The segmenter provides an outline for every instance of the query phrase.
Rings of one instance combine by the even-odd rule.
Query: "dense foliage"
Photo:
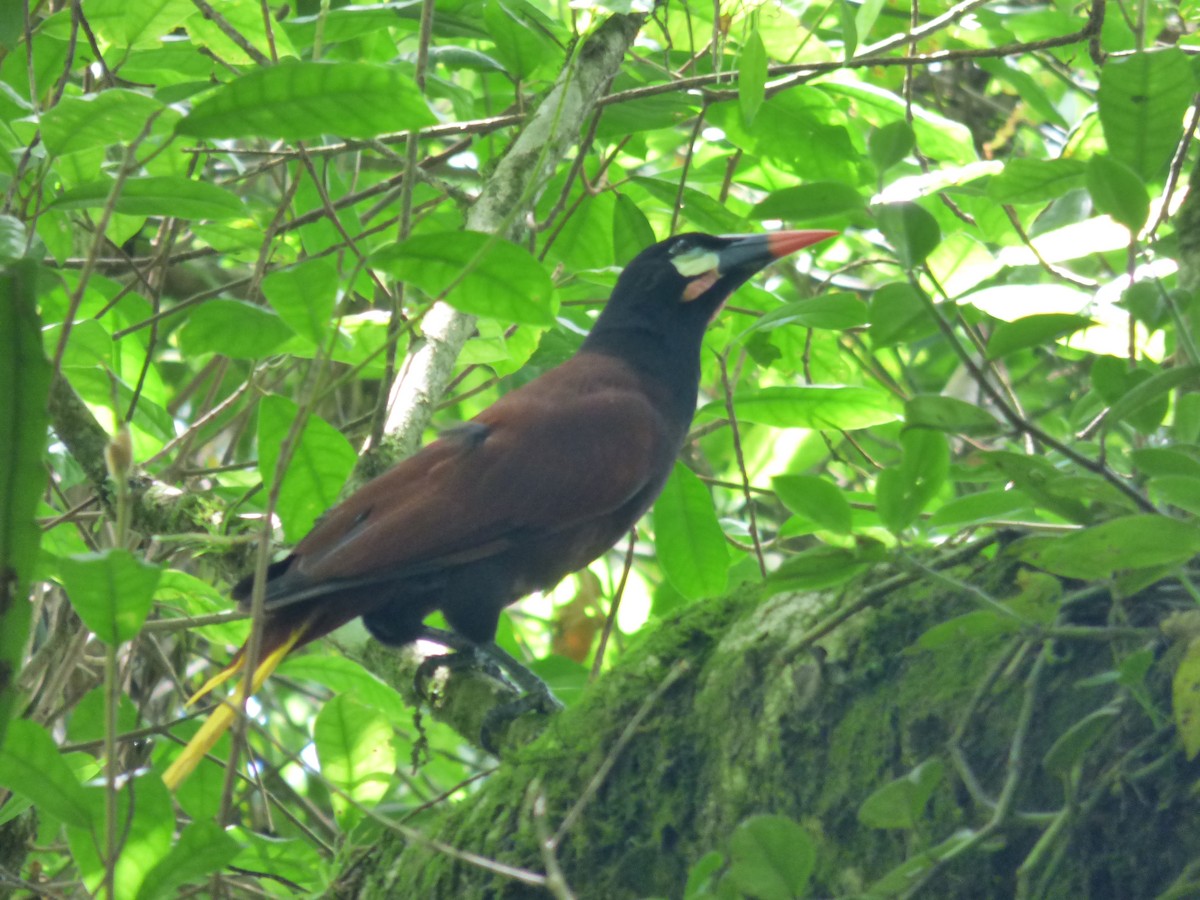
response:
[[[502,640],[569,700],[662,615],[764,579],[772,593],[848,585],[875,566],[1008,530],[1020,537],[1006,552],[1056,577],[1105,581],[1116,599],[1168,578],[1200,599],[1182,568],[1200,548],[1198,213],[1186,185],[1197,164],[1197,2],[1116,4],[775,0],[749,4],[420,0],[364,6],[302,0],[294,7],[236,0],[26,0],[0,8],[0,572],[0,845],[0,886],[156,898],[223,873],[232,889],[320,892],[361,845],[431,804],[469,801],[475,779],[494,764],[449,727],[423,722],[356,656],[323,643],[290,660],[251,706],[250,765],[231,781],[210,761],[171,799],[159,775],[195,725],[183,701],[249,633],[227,598],[228,586],[278,546],[296,542],[347,486],[570,355],[626,262],[652,241],[680,231],[735,232],[818,226],[842,232],[738,292],[706,337],[702,402],[684,458],[636,538],[547,596],[523,602],[502,622]],[[550,140],[516,172],[501,165],[535,117],[554,128],[551,87],[599,77],[607,87],[561,155]],[[968,640],[1052,623],[1056,604],[982,605],[938,639]],[[1187,755],[1200,751],[1200,645],[1182,655],[1173,714]],[[613,16],[637,33],[617,71],[598,76],[588,40]],[[799,826],[766,821],[741,832],[743,890],[754,894],[755,848]],[[1146,654],[1113,658],[1114,684],[1137,693]],[[597,635],[620,598],[602,660]]]

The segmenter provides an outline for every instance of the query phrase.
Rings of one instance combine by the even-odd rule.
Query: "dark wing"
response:
[[[347,587],[412,577],[489,557],[511,548],[515,542],[564,529],[617,510],[661,475],[676,450],[667,425],[637,377],[613,359],[581,356],[507,395],[473,420],[372,481],[329,512],[272,574],[267,593],[268,607],[275,608]]]

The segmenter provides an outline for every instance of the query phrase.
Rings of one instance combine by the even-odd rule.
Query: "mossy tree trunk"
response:
[[[749,587],[729,598],[697,604],[657,627],[573,708],[553,719],[543,736],[504,762],[482,789],[421,824],[426,833],[453,848],[536,875],[561,869],[559,885],[528,884],[502,871],[384,835],[372,853],[347,872],[345,891],[362,896],[455,897],[571,896],[609,898],[682,896],[691,865],[712,850],[728,856],[730,832],[749,815],[767,812],[789,816],[809,832],[818,848],[812,896],[1035,897],[1157,897],[1170,888],[1187,891],[1188,866],[1200,850],[1200,817],[1188,796],[1198,769],[1185,761],[1171,729],[1166,698],[1171,656],[1155,625],[1177,602],[1152,590],[1120,603],[1104,589],[1066,585],[1039,573],[1020,572],[1000,555],[910,577],[886,573],[840,596],[767,592]],[[933,785],[927,804],[918,800],[910,827],[869,827],[858,814],[868,796],[924,764],[924,783]],[[1135,651],[1153,664],[1144,679],[1116,676],[1113,663]],[[870,607],[830,628],[858,597],[872,600]],[[889,888],[878,881],[904,863],[909,871]],[[552,852],[543,846],[562,829]]]

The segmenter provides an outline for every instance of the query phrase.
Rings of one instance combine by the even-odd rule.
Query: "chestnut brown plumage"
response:
[[[684,441],[696,407],[703,332],[733,291],[773,260],[834,235],[831,231],[787,231],[770,234],[725,236],[683,233],[646,249],[624,269],[607,304],[575,357],[505,396],[484,411],[366,485],[328,512],[292,552],[268,568],[260,658],[250,688],[252,692],[288,652],[360,616],[373,637],[389,645],[403,645],[421,637],[424,617],[438,609],[456,634],[477,645],[492,643],[502,609],[532,591],[550,588],[612,547],[648,509],[664,485]],[[233,710],[225,703],[163,777],[172,787],[185,777],[233,719]],[[234,588],[233,596],[247,606],[254,581],[247,577]],[[202,693],[239,670],[240,656],[204,689]]]

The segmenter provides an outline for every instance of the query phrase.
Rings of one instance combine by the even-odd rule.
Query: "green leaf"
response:
[[[106,41],[123,48],[138,49],[160,47],[164,36],[168,35],[198,10],[189,0],[147,0],[132,4],[122,0],[88,0],[88,21],[94,31]],[[128,69],[123,67],[122,73],[127,75]]]
[[[1177,367],[1158,372],[1125,392],[1109,409],[1104,425],[1108,428],[1123,420],[1156,400],[1164,397],[1167,393],[1184,384],[1200,377],[1200,365],[1190,365]]]
[[[161,779],[154,774],[128,780],[117,794],[117,833],[120,837],[120,849],[115,866],[114,879],[117,900],[136,898],[145,879],[170,855],[175,821],[170,796]],[[67,836],[71,854],[86,888],[94,895],[99,895],[106,869],[102,856],[104,839],[91,829],[67,827]],[[101,822],[102,791],[88,792],[95,808],[94,817]]]
[[[377,711],[393,722],[412,712],[398,692],[361,664],[347,657],[317,654],[288,655],[277,671],[289,678],[317,683],[333,691],[350,695],[355,701]]]
[[[768,75],[768,60],[765,48],[757,29],[753,29],[742,48],[738,69],[738,100],[744,122],[749,128],[765,99],[765,85]]]
[[[864,325],[867,319],[867,307],[851,293],[833,293],[812,298],[786,303],[769,310],[737,337],[739,341],[755,333],[790,325],[840,331]]]
[[[885,124],[873,130],[868,134],[868,149],[869,155],[878,172],[881,174],[907,157],[915,145],[915,136],[912,128],[907,121],[902,119]],[[860,9],[860,15],[870,6],[874,5],[876,16],[882,5],[882,0],[868,0]]]
[[[504,63],[510,76],[516,80],[526,80],[540,68],[553,62],[561,55],[561,50],[552,36],[554,23],[532,5],[521,0],[487,0],[482,9],[482,18],[488,36],[494,43],[494,55]]]
[[[187,884],[203,880],[226,867],[240,852],[240,846],[222,827],[211,821],[196,821],[186,826],[168,852],[146,875],[137,894],[138,900],[153,900],[177,895],[177,889]]]
[[[30,632],[32,606],[24,596],[38,557],[42,533],[35,521],[39,498],[48,480],[42,457],[46,444],[47,402],[51,381],[51,366],[44,356],[36,293],[36,269],[32,261],[20,260],[0,267],[0,385],[0,570],[5,576],[0,581],[0,747],[4,746],[4,732],[19,698],[14,676],[20,670]],[[10,217],[2,216],[0,222],[18,247],[23,245],[23,228]]]
[[[1098,95],[1099,116],[1110,152],[1143,179],[1154,179],[1168,164],[1182,135],[1184,113],[1197,89],[1197,80],[1186,55],[1181,49],[1167,48],[1159,50],[1109,58],[1101,70]]]
[[[1081,160],[1071,158],[1037,159],[1016,156],[1006,161],[1002,172],[991,179],[986,192],[990,198],[1002,204],[1045,203],[1063,196],[1068,192],[1084,188],[1087,164]]]
[[[343,830],[353,823],[362,815],[354,805],[373,806],[386,795],[396,767],[396,756],[391,725],[385,716],[340,693],[325,704],[318,716],[314,728],[314,740],[321,765],[321,775],[347,796],[335,792],[330,799]]]
[[[1176,727],[1182,739],[1188,760],[1194,760],[1200,751],[1200,639],[1193,639],[1188,646],[1186,652],[1173,677],[1172,690],[1172,708]]]
[[[960,647],[965,643],[1013,633],[1021,628],[1021,622],[1015,617],[1003,616],[990,609],[981,609],[954,617],[928,629],[917,639],[917,646],[925,650],[937,650],[947,646]]]
[[[811,385],[796,387],[773,387],[735,393],[734,404],[739,421],[783,428],[801,428],[854,430],[897,421],[900,417],[898,400],[882,390],[861,386]],[[723,417],[726,411],[724,402],[714,402],[703,407],[697,414],[697,419],[706,420]]]
[[[1142,229],[1148,219],[1150,200],[1148,191],[1142,179],[1128,166],[1116,159],[1105,155],[1096,155],[1089,160],[1086,173],[1087,187],[1096,209],[1124,225],[1135,235]]]
[[[954,434],[980,436],[1000,433],[1002,426],[992,413],[982,407],[952,397],[930,394],[918,394],[905,403],[904,421],[909,428],[927,428]]]
[[[1044,314],[1024,317],[1011,322],[1001,322],[997,324],[987,344],[987,359],[995,360],[1026,348],[1043,346],[1059,338],[1095,324],[1089,317],[1069,314]]]
[[[745,221],[732,213],[719,201],[696,189],[685,186],[682,196],[683,205],[682,209],[683,217],[690,227],[717,234],[726,233],[737,233],[745,229]],[[677,183],[661,179],[638,176],[631,181],[644,189],[667,209],[674,209],[679,203],[679,187]]]
[[[859,807],[858,820],[869,828],[888,829],[912,829],[916,827],[931,796],[944,775],[944,764],[935,758],[923,762],[904,776],[892,781],[873,792]]]
[[[877,20],[885,5],[885,0],[865,0],[859,5],[855,18],[855,23],[858,40],[865,41],[872,31]]]
[[[789,558],[768,576],[768,584],[773,592],[818,590],[844,584],[882,559],[882,546],[869,542],[865,547],[850,549],[822,545],[804,551]]]
[[[612,227],[613,231],[612,240],[615,260],[618,265],[625,265],[641,252],[656,242],[655,234],[645,215],[627,195],[616,192]]]
[[[504,322],[547,326],[553,324],[557,306],[551,281],[543,266],[524,248],[493,235],[464,231],[451,233],[419,235],[383,248],[372,256],[371,263],[436,297],[443,296],[447,303],[467,313],[495,318]]]
[[[126,179],[114,203],[115,212],[137,216],[172,216],[184,218],[222,220],[245,217],[248,212],[238,197],[215,185],[178,176],[149,176]],[[50,205],[57,209],[103,208],[108,202],[116,183],[114,179],[104,179],[81,184],[60,194]]]
[[[240,301],[215,299],[206,302],[192,310],[179,334],[179,343],[188,355],[216,353],[235,359],[256,359],[268,355],[294,334],[282,318],[269,309]]]
[[[41,726],[27,719],[16,719],[8,723],[8,737],[0,752],[0,785],[27,799],[49,816],[81,829],[90,829],[92,825],[92,810],[87,793],[61,755],[51,735]]]
[[[944,484],[949,470],[949,446],[944,435],[936,431],[921,429],[907,429],[901,434],[902,464],[883,470],[877,477],[875,493],[878,513],[885,526],[898,533],[911,525]]]
[[[1190,475],[1167,475],[1150,479],[1146,486],[1150,497],[1156,502],[1171,505],[1195,515],[1200,515],[1200,478]]]
[[[928,526],[938,528],[961,527],[988,522],[1014,515],[1021,511],[1030,509],[1031,504],[1028,498],[1021,492],[1012,490],[990,490],[969,494],[946,502],[935,509],[928,520]]]
[[[1200,529],[1191,523],[1152,514],[1126,516],[1056,538],[1024,545],[1018,555],[1024,561],[1061,576],[1093,580],[1109,577],[1118,570],[1167,566],[1185,562],[1200,551]]]
[[[1080,764],[1085,754],[1110,727],[1119,714],[1119,708],[1109,706],[1095,711],[1074,724],[1057,739],[1044,756],[1043,765],[1048,774],[1066,778]]]
[[[288,541],[296,542],[311,529],[319,515],[336,503],[340,492],[357,459],[355,451],[343,435],[318,416],[309,414],[295,444],[278,496],[276,510]],[[300,408],[292,401],[277,395],[269,395],[260,402],[258,428],[259,472],[267,488],[275,483],[282,444],[289,434]]]
[[[909,269],[920,266],[941,241],[941,233],[936,219],[923,208],[914,203],[905,202],[885,205],[875,209],[878,227],[895,251],[900,264]]]
[[[746,819],[736,827],[730,838],[730,864],[729,877],[738,890],[762,900],[787,900],[804,895],[816,861],[816,846],[809,834],[789,817],[775,815],[757,815]]]
[[[254,69],[221,86],[198,102],[178,126],[180,133],[206,138],[266,137],[295,141],[331,135],[347,138],[372,138],[383,134],[419,128],[436,122],[409,71],[401,66],[354,62],[290,62]]]
[[[870,329],[868,333],[872,346],[878,348],[913,342],[937,332],[937,325],[930,313],[927,303],[909,283],[897,282],[880,287],[871,298],[869,310]]]
[[[339,275],[333,261],[323,258],[313,258],[305,261],[294,267],[277,270],[264,277],[261,288],[264,295],[283,321],[297,334],[308,339],[318,346],[323,346],[333,325],[332,318],[339,285]]]
[[[864,208],[866,200],[851,186],[842,182],[826,181],[792,186],[773,191],[750,212],[749,217],[756,220],[781,219],[791,222],[805,222],[857,211]]]
[[[682,464],[676,464],[661,494],[654,505],[654,526],[656,555],[665,575],[675,589],[690,601],[717,596],[725,591],[728,579],[729,555],[722,530],[716,516],[709,490],[698,477]]]
[[[86,96],[65,97],[45,113],[41,120],[42,138],[50,152],[59,156],[79,151],[131,142],[138,137],[150,117],[167,108],[157,99],[135,91],[122,89],[110,89]]]
[[[842,534],[850,533],[851,527],[851,506],[840,489],[826,479],[805,475],[784,475],[772,478],[772,487],[779,498],[790,511],[809,518],[820,527]]]
[[[689,868],[687,880],[684,887],[683,896],[684,900],[693,900],[697,898],[713,896],[712,890],[716,876],[724,866],[725,862],[724,856],[719,851],[711,851],[700,858]]]
[[[145,562],[124,549],[110,548],[102,552],[85,554],[59,560],[60,573],[72,605],[88,629],[109,645],[118,645],[136,636],[152,606],[155,591],[161,572],[159,567]]]

